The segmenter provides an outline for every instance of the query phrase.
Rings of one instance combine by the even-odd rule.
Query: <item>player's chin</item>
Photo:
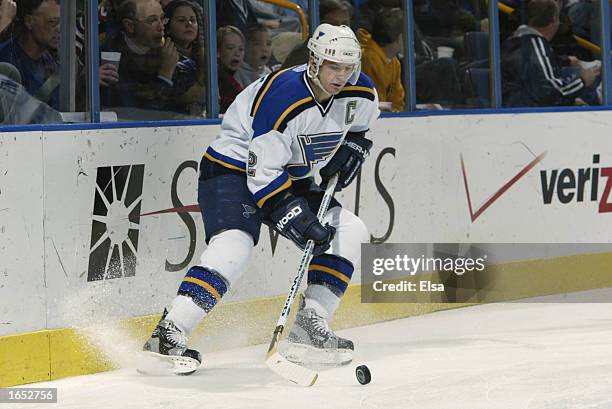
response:
[[[330,84],[328,87],[327,91],[332,95],[335,95],[339,93],[343,89],[344,85],[345,84]]]

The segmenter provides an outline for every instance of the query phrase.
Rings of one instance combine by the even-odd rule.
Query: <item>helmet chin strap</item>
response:
[[[323,99],[327,99],[331,97],[333,95],[332,94],[326,91],[323,86],[318,77],[320,64],[319,66],[315,61],[314,64],[314,72],[311,72],[311,63],[308,64],[307,73],[308,78],[309,78],[316,87],[322,94]]]
[[[323,99],[327,99],[331,97],[333,95],[332,94],[326,91],[320,81],[317,75],[315,78],[311,78],[316,87],[321,91],[323,95]]]

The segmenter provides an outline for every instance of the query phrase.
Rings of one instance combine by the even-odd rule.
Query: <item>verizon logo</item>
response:
[[[597,166],[600,162],[600,154],[593,154],[592,167],[573,169],[567,168],[560,170],[544,170],[540,171],[540,176],[543,201],[546,206],[552,204],[555,200],[562,204],[568,204],[572,202],[579,202],[590,201],[599,203],[598,212],[601,213],[612,212],[612,203],[609,202],[609,198],[612,187],[612,167],[601,168]],[[604,186],[603,194],[599,195],[600,186]]]

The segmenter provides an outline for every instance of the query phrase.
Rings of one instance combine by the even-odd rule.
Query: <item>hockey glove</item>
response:
[[[328,225],[323,226],[317,219],[316,215],[309,208],[306,200],[300,197],[290,196],[278,202],[271,212],[269,217],[274,224],[275,229],[282,235],[295,243],[299,248],[304,249],[308,241],[312,239],[315,245],[313,251],[313,255],[319,255],[325,252],[329,247],[335,233],[335,228]]]
[[[325,188],[329,179],[335,174],[339,174],[336,192],[349,186],[356,176],[361,166],[369,154],[369,151],[372,146],[372,141],[364,137],[364,132],[359,133],[349,133],[337,151],[328,163],[319,171],[323,181],[320,187]]]

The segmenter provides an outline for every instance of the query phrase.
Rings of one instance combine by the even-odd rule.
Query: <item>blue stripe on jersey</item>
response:
[[[352,276],[354,269],[353,265],[347,260],[341,257],[329,254],[323,254],[312,258],[308,270],[308,283],[323,285],[327,287],[337,295],[340,296],[344,293]]]
[[[279,127],[283,120],[290,116],[291,111],[298,108],[304,108],[305,104],[313,104],[314,102],[306,86],[302,77],[304,74],[303,70],[298,70],[297,72],[295,68],[282,71],[273,75],[269,81],[264,82],[264,91],[259,94],[254,102],[255,106],[251,110],[254,114],[254,118],[252,123],[253,135],[253,139]]]
[[[178,290],[178,295],[185,295],[191,297],[195,303],[207,312],[211,310],[227,291],[227,286],[222,278],[215,272],[199,266],[194,266],[189,269]]]
[[[287,170],[284,170],[280,176],[275,179],[265,187],[261,189],[253,195],[258,207],[262,208],[266,201],[273,196],[281,191],[290,187],[291,185],[291,180],[289,177]]]
[[[303,177],[307,175],[311,171],[311,167],[306,165],[289,165],[287,169],[292,179],[298,179]]]
[[[208,159],[223,166],[231,169],[238,170],[245,172],[246,170],[246,163],[232,158],[222,154],[216,151],[210,146],[205,153],[204,156]]]

